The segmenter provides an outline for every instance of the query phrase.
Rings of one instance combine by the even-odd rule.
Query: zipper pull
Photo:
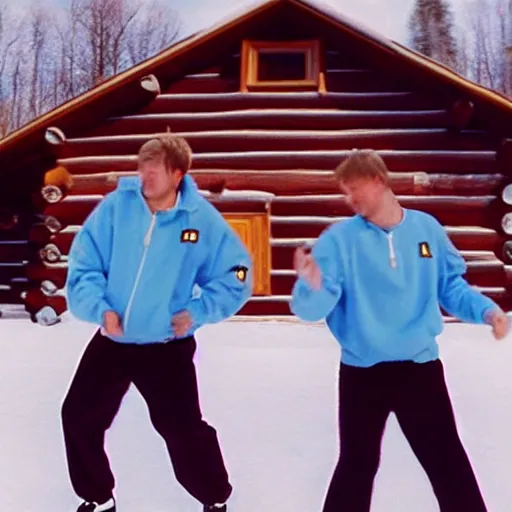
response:
[[[144,238],[144,246],[147,248],[150,244],[152,235],[156,221],[156,213],[153,213],[152,216],[149,228]]]
[[[393,233],[389,233],[388,236],[389,256],[389,260],[391,268],[396,268],[397,266],[397,262],[396,255],[393,243]]]

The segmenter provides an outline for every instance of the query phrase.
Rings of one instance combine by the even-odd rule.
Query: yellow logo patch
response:
[[[232,269],[235,273],[235,275],[239,281],[244,282],[246,281],[247,277],[248,270],[247,268],[242,266],[237,266],[239,267],[235,267]]]
[[[181,236],[181,242],[197,243],[199,239],[199,231],[194,229],[187,229],[182,231]]]
[[[426,242],[421,242],[419,245],[420,257],[425,258],[432,258],[432,254],[428,243]]]

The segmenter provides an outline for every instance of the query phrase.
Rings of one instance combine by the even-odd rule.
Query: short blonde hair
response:
[[[192,160],[192,151],[187,141],[182,137],[167,133],[160,136],[152,138],[143,144],[139,150],[138,155],[139,162],[153,161],[162,157],[168,170],[180,169],[184,174],[188,172],[191,166]]]
[[[380,177],[387,186],[389,183],[389,171],[382,157],[375,151],[371,149],[354,149],[347,158],[340,163],[334,171],[336,179],[340,182],[348,182],[352,180],[364,178],[371,179],[375,177]]]

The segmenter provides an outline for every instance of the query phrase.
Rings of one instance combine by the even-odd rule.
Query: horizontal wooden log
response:
[[[204,170],[192,170],[191,174],[201,190],[220,191],[224,189],[235,190],[259,190],[278,195],[306,195],[339,193],[340,189],[332,171],[308,170],[240,170],[206,169]],[[408,195],[480,195],[498,195],[505,181],[505,177],[500,174],[465,175],[394,172],[389,174],[393,191],[397,194]],[[116,189],[118,179],[123,176],[137,176],[136,172],[127,171],[123,173],[106,173],[82,175],[74,175],[72,185],[67,194],[71,195],[106,194]]]
[[[464,256],[467,261],[494,261],[498,259],[494,251],[484,243],[482,245],[472,244],[468,238],[463,239],[461,236],[457,235],[455,228],[447,228],[450,237]],[[288,268],[291,264],[293,252],[299,244],[299,238],[294,239],[280,239],[278,243],[274,238],[272,243],[274,244],[273,255],[272,264],[274,268],[283,268],[279,263],[281,260],[279,253],[282,247],[287,248],[282,250],[288,255],[284,257],[286,262],[284,269]],[[67,256],[72,242],[76,234],[76,230],[69,230],[54,235],[51,241],[60,251],[62,255]],[[300,240],[308,241],[317,237],[300,237]]]
[[[299,169],[309,169],[332,170],[349,155],[351,151],[274,151],[276,152],[205,153],[194,155],[192,165],[194,170],[215,168],[267,170],[280,169],[286,170]],[[379,152],[391,172],[427,172],[467,174],[472,173],[496,173],[495,152],[489,151],[405,151],[383,150]],[[127,156],[108,156],[59,159],[59,164],[65,166],[71,174],[84,174],[129,171],[136,171],[137,159],[135,155]]]
[[[0,241],[0,262],[5,263],[9,263],[13,262],[17,263],[28,260],[30,256],[30,247],[28,241],[22,240],[15,241]]]
[[[490,298],[498,304],[504,311],[508,312],[512,311],[512,297],[509,291],[502,287],[491,288],[483,287],[478,288],[482,293]]]
[[[470,284],[478,286],[486,286],[490,287],[505,286],[507,279],[504,264],[497,259],[486,261],[468,261],[468,270],[466,276]],[[293,259],[293,251],[295,248],[291,246],[283,246],[282,248],[274,247],[273,252],[275,256],[274,268],[282,270],[272,270],[271,283],[272,295],[285,295],[290,293],[295,279],[295,274],[290,270]],[[65,263],[60,265],[38,265],[32,264],[27,267],[27,275],[31,282],[39,284],[45,281],[53,283],[57,289],[62,289],[65,287],[67,272],[67,267]]]
[[[75,197],[69,197],[58,203],[48,205],[44,211],[44,215],[56,218],[63,229],[70,225],[81,225],[99,202],[102,198],[102,196],[77,196]]]
[[[398,196],[400,203],[406,208],[421,210],[435,216],[443,225],[458,226],[476,226],[496,229],[497,217],[500,204],[494,196],[469,197],[449,196]],[[345,201],[344,196],[326,195],[324,196],[301,196],[275,197],[272,203],[271,210],[273,216],[299,216],[303,215],[314,216],[351,216],[353,212]]]
[[[494,229],[501,210],[501,202],[493,196],[464,197],[456,196],[398,196],[399,201],[406,208],[422,210],[433,215],[444,225],[459,226],[476,226]],[[271,203],[271,211],[273,216],[299,216],[303,215],[314,216],[346,216],[354,214],[342,195],[321,195],[317,196],[276,196]],[[44,214],[56,218],[63,228],[70,225],[81,225],[103,196],[71,196],[60,202],[49,206],[45,209]],[[250,200],[234,199],[219,197],[211,199],[212,204],[221,212],[265,211],[264,204]]]
[[[479,262],[473,262],[468,264],[468,270],[464,277],[465,277],[469,284],[474,286],[491,287],[503,287],[506,283],[506,279],[504,265],[497,260],[495,263],[486,262],[483,264]],[[290,270],[283,270],[279,271],[273,271],[271,275],[271,289],[273,295],[290,295],[294,284],[296,280],[296,274]]]
[[[23,304],[24,301],[19,292],[9,287],[0,287],[0,304],[5,305],[16,305]],[[0,317],[2,316],[2,312],[0,308]],[[1,322],[1,317],[0,320]]]
[[[45,216],[57,219],[63,229],[71,225],[81,225],[104,196],[96,195],[94,196],[70,196],[58,203],[48,205],[43,212]],[[205,196],[217,210],[223,213],[239,213],[243,212],[264,213],[267,211],[267,204],[264,199],[236,197],[233,198],[228,195],[216,196]]]
[[[289,109],[310,109],[373,110],[425,110],[434,109],[441,110],[445,107],[438,98],[430,97],[418,92],[358,92],[348,93],[327,91],[324,95],[316,92],[257,92],[249,94],[239,92],[206,94],[197,93],[175,94],[161,94],[139,113],[143,114],[181,113],[226,111],[252,109],[270,109],[274,108]]]
[[[289,306],[289,302],[292,298],[288,295],[276,296],[265,297],[265,301],[250,300],[240,313],[245,315],[258,316],[292,316]],[[508,292],[503,288],[481,288],[482,293],[492,299],[505,311],[510,311],[512,308],[512,298]]]
[[[121,177],[132,176],[136,176],[139,174],[135,171],[127,171],[125,172],[114,172],[93,174],[73,175],[71,187],[67,191],[67,195],[73,196],[78,195],[105,195],[117,188],[118,181]]]
[[[90,136],[109,135],[124,135],[165,132],[168,128],[173,132],[195,132],[228,129],[244,130],[253,129],[264,129],[279,130],[283,129],[308,130],[372,129],[383,128],[443,128],[449,126],[447,110],[409,111],[372,111],[305,109],[298,110],[276,109],[242,110],[222,112],[146,114],[112,118],[107,122],[91,132]]]
[[[491,150],[496,146],[483,131],[471,131],[455,133],[444,129],[375,129],[373,130],[303,131],[287,131],[265,130],[243,131],[229,130],[205,132],[180,132],[175,134],[186,138],[194,153],[217,152],[270,151],[295,151],[297,147],[303,150],[349,150],[355,147],[370,147],[374,149],[419,150]],[[136,154],[141,146],[154,135],[140,135],[92,137],[71,139],[57,149],[57,158],[69,158],[89,156],[122,155]]]
[[[216,167],[235,168],[274,169],[278,168],[289,169],[303,168],[324,169],[333,169],[350,154],[350,151],[298,151],[292,152],[277,151],[273,152],[251,152],[224,154],[217,153],[199,154],[194,156],[193,165],[195,169]],[[495,169],[495,153],[491,151],[484,152],[458,151],[403,151],[383,150],[378,152],[383,158],[391,171],[422,171],[429,172],[452,171],[461,173],[478,172],[488,172]]]
[[[272,268],[276,270],[287,269],[293,269],[293,256],[297,247],[304,244],[310,244],[315,241],[312,239],[273,239],[271,242]],[[494,263],[498,260],[495,254],[489,251],[476,250],[474,251],[467,251],[465,250],[460,252],[462,256],[468,264],[475,262],[487,262]]]
[[[398,79],[394,79],[388,74],[369,69],[337,69],[326,71],[325,76],[326,89],[330,91],[345,92],[375,92],[398,91],[404,90]]]
[[[45,306],[51,306],[60,316],[68,309],[67,302],[64,296],[59,295],[53,296],[46,296],[40,291],[31,291],[27,301],[20,298],[14,299],[12,293],[4,291],[4,294],[0,288],[0,303],[9,304],[18,304],[25,303],[26,308],[33,317],[39,311]],[[254,297],[250,299],[238,313],[238,315],[264,316],[279,315],[290,315],[289,302],[285,299],[278,297],[272,296],[270,297]]]
[[[26,291],[31,287],[30,281],[27,277],[23,276],[25,277],[20,277],[12,279],[9,284],[12,291],[19,295]],[[28,269],[28,264],[27,267]]]
[[[466,196],[489,195],[498,195],[507,179],[501,174],[496,173],[492,174],[430,174],[414,173],[412,178],[413,184],[412,193],[409,185],[398,193],[404,194],[404,195],[413,193],[427,195],[453,195]]]
[[[9,284],[13,279],[17,278],[26,277],[26,264],[20,262],[16,262],[6,263],[2,262],[0,265],[0,284],[4,285]]]
[[[398,80],[389,79],[390,77],[376,71],[363,69],[330,69],[325,72],[326,89],[330,91],[349,92],[375,92],[400,91],[403,89]],[[200,74],[186,76],[174,82],[166,89],[166,93],[174,94],[187,93],[222,93],[239,91],[240,87],[239,77],[234,78],[223,77],[218,73],[198,73]],[[271,85],[267,88],[272,89]]]
[[[324,48],[323,55],[326,69],[338,69],[340,68],[349,69],[361,68],[361,56],[354,52],[348,52],[336,45],[335,47],[328,46]],[[370,68],[370,64],[366,64],[365,67]]]
[[[272,267],[275,269],[288,269],[292,268],[293,254],[296,248],[303,243],[312,241],[312,239],[303,238],[305,239],[288,239],[272,240]],[[480,270],[485,273],[489,268],[495,271],[497,267],[504,268],[502,263],[493,252],[485,250],[480,249],[461,250],[461,254],[467,262],[475,268],[479,265]],[[62,284],[64,277],[65,261],[59,265],[31,265],[27,267],[27,275],[30,270],[29,277],[35,281],[41,282],[43,276],[47,276],[50,281]],[[63,255],[67,255],[76,232],[69,231],[57,234],[52,241],[59,249]]]
[[[240,88],[240,81],[236,78],[226,78],[222,77],[217,73],[203,73],[200,74],[188,76],[174,82],[166,89],[166,93],[170,94],[191,93],[226,93],[238,91]]]
[[[268,297],[252,297],[237,315],[264,316],[271,316],[292,315],[289,306],[289,302],[291,298],[289,295],[279,295],[275,294]],[[67,304],[64,296],[45,296],[41,291],[36,296],[33,291],[27,309],[34,312],[38,311],[45,305],[50,305],[59,311],[60,316],[67,308]],[[494,300],[506,311],[511,311],[512,299],[509,292],[505,289],[501,287],[482,287],[481,291]],[[6,299],[3,303],[9,303]]]
[[[303,217],[283,217],[273,216],[271,219],[271,237],[280,239],[283,238],[316,238],[332,223],[343,219],[338,217],[315,217],[311,216]],[[506,238],[495,230],[475,227],[446,227],[447,233],[454,244],[459,250],[480,250],[491,251],[495,253],[497,257],[501,257],[502,248]]]
[[[291,314],[288,298],[285,298],[274,296],[268,297],[259,297],[250,299],[239,312],[238,315],[257,316],[290,316]]]

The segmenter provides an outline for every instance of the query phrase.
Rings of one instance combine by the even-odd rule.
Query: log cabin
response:
[[[0,141],[1,206],[0,211],[0,304],[21,304],[33,320],[46,325],[54,324],[66,309],[65,286],[69,246],[86,217],[102,197],[115,188],[118,177],[136,173],[136,154],[140,145],[154,134],[170,131],[186,137],[195,153],[191,172],[205,196],[223,213],[250,249],[255,265],[254,295],[240,315],[290,315],[289,298],[295,277],[292,267],[292,253],[299,244],[310,243],[330,224],[351,215],[331,172],[353,147],[377,149],[390,168],[392,187],[404,206],[429,212],[441,222],[468,263],[467,280],[509,311],[512,304],[512,101],[501,95],[463,78],[450,69],[309,0],[268,0],[210,29],[191,36],[40,117]]]

